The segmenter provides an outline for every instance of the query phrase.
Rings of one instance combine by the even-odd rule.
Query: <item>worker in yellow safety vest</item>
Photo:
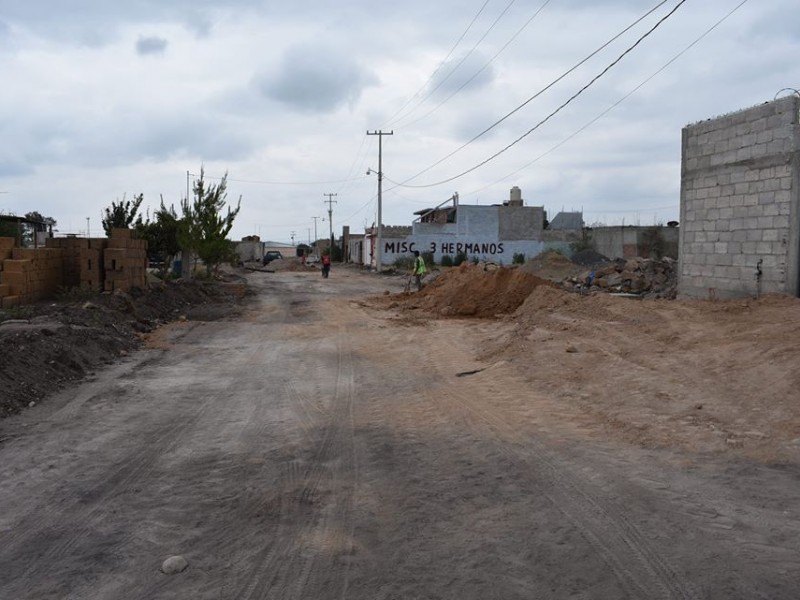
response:
[[[418,292],[422,289],[422,278],[426,275],[427,271],[424,260],[421,255],[419,251],[415,250],[414,253],[414,267],[412,273],[415,279]]]

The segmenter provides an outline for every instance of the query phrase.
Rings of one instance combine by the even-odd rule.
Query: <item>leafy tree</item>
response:
[[[232,242],[226,238],[240,209],[240,201],[234,211],[229,206],[225,217],[221,214],[226,204],[227,172],[218,184],[207,185],[204,179],[204,169],[201,168],[200,177],[195,182],[193,189],[193,200],[185,199],[181,204],[183,216],[179,230],[178,240],[183,249],[194,252],[206,265],[206,272],[209,276],[224,262],[233,258],[234,251]]]
[[[181,249],[178,239],[180,228],[180,220],[173,205],[167,208],[162,197],[160,208],[154,213],[152,222],[147,216],[143,222],[141,216],[135,225],[138,237],[148,242],[148,255],[153,256],[158,256],[163,259],[162,274],[169,268],[174,257],[178,255]]]
[[[126,201],[124,196],[122,202],[112,202],[111,206],[104,209],[105,216],[102,219],[102,226],[107,236],[110,237],[112,229],[119,228],[130,228],[136,219],[139,208],[143,201],[144,197],[141,193],[131,201]],[[137,224],[142,222],[140,216]]]

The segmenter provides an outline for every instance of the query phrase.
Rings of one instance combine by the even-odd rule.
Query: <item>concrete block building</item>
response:
[[[436,207],[416,212],[417,217],[410,227],[383,228],[381,260],[384,266],[391,264],[401,257],[407,257],[415,250],[431,253],[435,262],[440,262],[444,256],[454,257],[463,253],[470,259],[474,258],[507,264],[511,264],[515,254],[519,253],[530,259],[548,249],[558,249],[570,254],[570,244],[580,239],[583,225],[582,213],[570,213],[561,219],[565,226],[556,231],[546,227],[546,214],[543,207],[525,206],[520,189],[515,186],[511,189],[509,200],[493,205],[467,205],[459,203],[457,194]],[[368,235],[366,263],[374,266],[370,235]]]
[[[682,133],[682,157],[679,256],[679,295],[684,297],[727,298],[754,296],[765,293],[800,295],[800,127],[799,123],[800,97],[790,96],[731,114],[685,127]]]

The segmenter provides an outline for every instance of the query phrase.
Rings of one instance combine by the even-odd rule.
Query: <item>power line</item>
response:
[[[577,69],[612,43],[618,39],[663,5],[669,0],[663,0],[607,41],[543,88],[537,92],[504,116],[493,123],[485,129],[453,151],[415,175],[405,180],[402,184],[405,184],[412,180],[429,171],[468,146],[502,123]]]
[[[409,127],[419,122],[432,114],[456,95],[468,85],[497,59],[502,52],[517,38],[552,0],[546,0],[534,13],[500,49],[496,54],[459,87],[427,113],[408,123],[403,127]]]
[[[676,54],[656,71],[603,111],[574,132],[526,164],[491,184],[463,194],[467,196],[478,193],[511,177],[529,167],[562,146],[598,121],[648,83],[701,41],[750,0],[742,0],[741,2],[689,44]]]
[[[400,117],[400,121],[407,118],[442,86],[458,69],[477,48],[494,28],[515,2],[517,0],[511,0],[504,9],[482,36],[475,44],[461,59],[445,77],[431,90],[424,97],[411,111],[402,117]]]
[[[436,186],[453,181],[483,166],[508,150],[543,125],[580,95],[615,66],[629,53],[634,49],[646,38],[650,35],[664,22],[678,10],[687,0],[680,0],[676,6],[633,44],[597,75],[568,99],[533,127],[506,146],[486,159],[474,166],[456,175],[438,182],[424,185],[408,185],[404,184],[403,187],[414,187],[419,188]]]
[[[488,4],[490,0],[486,0],[463,32],[445,57],[431,74],[425,82],[395,113],[381,125],[381,128],[385,127],[397,117],[426,87],[444,65],[467,34],[482,13],[485,8]]]

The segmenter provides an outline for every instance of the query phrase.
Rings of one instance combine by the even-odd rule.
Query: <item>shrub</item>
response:
[[[452,267],[453,265],[453,258],[449,255],[443,255],[441,259],[441,266],[446,267]]]
[[[394,262],[394,266],[399,270],[409,271],[413,269],[414,265],[414,256],[402,256],[397,258]]]
[[[480,258],[476,255],[475,255],[470,258],[471,262],[475,265],[479,264],[480,260]]]
[[[435,264],[434,261],[434,257],[433,252],[427,251],[429,252],[422,252],[421,255],[424,261],[424,262],[427,266],[431,266]]]
[[[525,262],[525,254],[523,253],[516,253],[516,251],[513,255],[512,264],[524,264]]]
[[[458,266],[467,260],[467,256],[465,252],[460,252],[455,255],[455,256],[453,260],[453,266]]]

